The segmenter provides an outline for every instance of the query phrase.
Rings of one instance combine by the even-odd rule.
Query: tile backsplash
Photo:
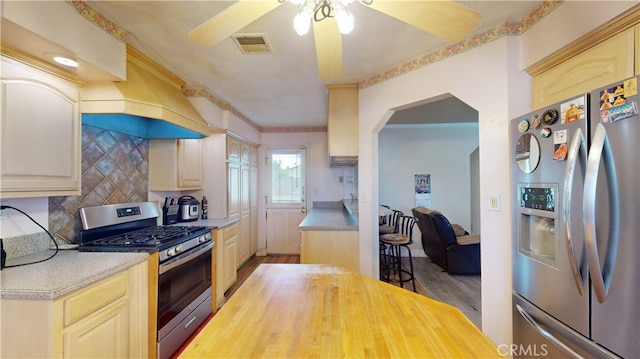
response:
[[[82,228],[78,211],[81,207],[129,202],[146,201],[148,197],[148,155],[149,147],[147,139],[127,135],[90,126],[82,125],[82,157],[81,170],[82,190],[80,196],[61,196],[49,198],[49,228],[56,239],[63,239],[68,242],[75,243]]]

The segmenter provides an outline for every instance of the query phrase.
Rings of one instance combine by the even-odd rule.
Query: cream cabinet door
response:
[[[177,147],[178,165],[178,186],[182,188],[197,188],[202,187],[202,141],[198,139],[182,139],[178,141]]]
[[[124,358],[128,356],[128,347],[127,342],[129,313],[127,299],[122,299],[113,303],[106,308],[75,324],[66,329],[64,335],[63,353],[65,358]]]
[[[0,187],[3,198],[20,197],[35,197],[73,195],[80,195],[80,157],[81,125],[78,106],[79,92],[77,85],[2,56],[0,94],[1,100],[0,153],[2,160],[1,166]]]
[[[238,241],[238,255],[236,264],[238,268],[250,257],[250,247],[251,233],[250,229],[251,223],[250,214],[251,216],[250,205],[250,178],[251,174],[249,165],[242,164],[240,168],[240,223],[239,221],[240,231]]]
[[[223,289],[225,292],[237,279],[237,270],[236,266],[238,231],[238,225],[236,224],[224,228],[223,253],[224,251],[223,259],[223,280],[224,284]]]
[[[202,188],[203,145],[201,139],[159,140],[149,140],[149,190],[156,191],[195,190]]]
[[[240,189],[240,165],[236,163],[228,163],[228,210],[227,214],[229,218],[240,218],[240,203],[241,199],[240,198],[241,194]]]
[[[599,87],[634,76],[634,34],[635,30],[632,28],[588,49],[537,75],[533,79],[533,107],[538,108],[587,92]]]
[[[250,176],[250,217],[250,255],[256,254],[258,247],[258,170],[257,166],[252,166]]]

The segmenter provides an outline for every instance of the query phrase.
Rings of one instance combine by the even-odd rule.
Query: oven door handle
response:
[[[162,274],[189,261],[209,251],[214,247],[215,243],[214,242],[210,242],[195,251],[186,252],[184,256],[174,258],[167,262],[160,264],[159,269],[159,274]]]

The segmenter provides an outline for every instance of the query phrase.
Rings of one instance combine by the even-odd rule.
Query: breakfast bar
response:
[[[502,357],[495,345],[457,309],[451,306],[342,268],[328,265],[306,264],[261,264],[239,289],[192,341],[179,356],[183,358],[325,358],[351,357],[392,358],[443,358],[481,358]]]

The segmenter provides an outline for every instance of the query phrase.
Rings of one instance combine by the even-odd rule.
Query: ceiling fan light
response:
[[[296,32],[300,37],[308,33],[310,28],[312,15],[311,11],[306,11],[304,6],[300,11],[295,17],[293,21],[293,26]]]
[[[347,8],[343,6],[336,6],[335,11],[335,18],[337,22],[339,31],[342,34],[349,34],[354,28],[354,19],[353,15],[349,12]]]

